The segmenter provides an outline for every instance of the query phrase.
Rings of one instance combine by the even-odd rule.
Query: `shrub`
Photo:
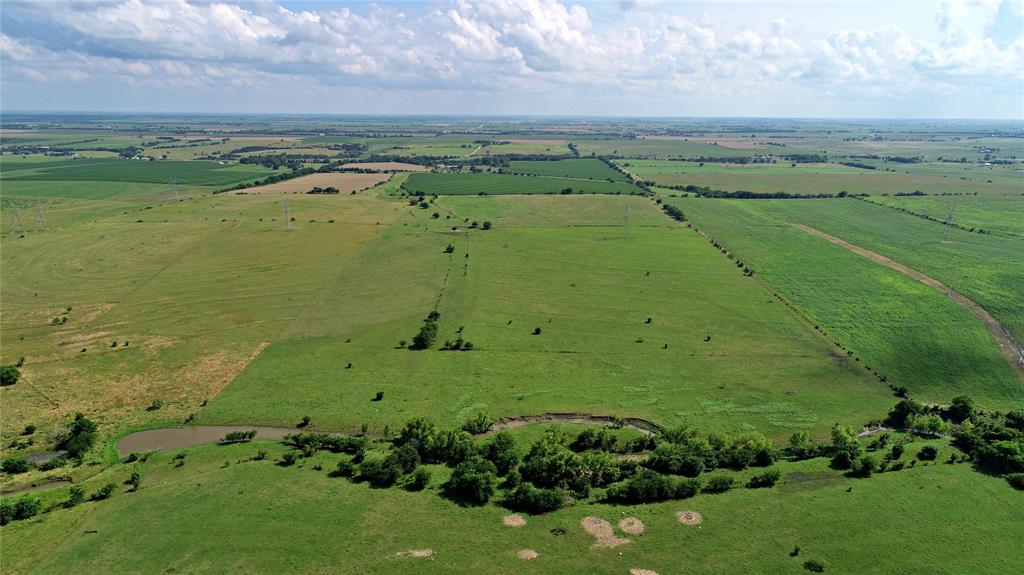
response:
[[[137,492],[140,487],[141,481],[141,474],[138,470],[132,471],[132,473],[128,482],[132,487],[132,490]]]
[[[857,458],[852,464],[850,470],[851,475],[859,477],[868,477],[879,469],[878,461],[872,456],[864,455]]]
[[[887,422],[892,426],[898,429],[908,429],[913,420],[913,418],[923,413],[925,409],[923,405],[910,399],[903,399],[896,404],[889,412]]]
[[[534,514],[544,513],[556,510],[564,506],[568,499],[567,493],[561,489],[538,488],[529,483],[521,483],[504,499],[504,505],[512,509]]]
[[[24,457],[17,456],[4,459],[0,467],[4,473],[17,474],[27,472],[31,467],[28,461]]]
[[[13,519],[18,520],[22,520],[30,518],[38,514],[41,509],[41,500],[30,496],[26,496],[18,500],[14,505]]]
[[[420,467],[421,468],[416,468],[408,484],[408,488],[412,491],[421,491],[427,487],[431,478],[431,472],[427,469]]]
[[[8,498],[6,499],[0,500],[0,525],[5,525],[14,520],[15,510],[15,504]]]
[[[825,571],[826,567],[823,561],[811,559],[804,562],[803,567],[807,570],[813,572],[820,573]]]
[[[494,424],[494,420],[482,412],[477,414],[464,422],[461,427],[462,430],[474,435],[479,435],[490,431]]]
[[[395,484],[401,475],[402,470],[395,458],[390,456],[385,458],[366,461],[360,465],[360,477],[375,487],[389,487]]]
[[[916,456],[919,460],[926,461],[932,461],[936,459],[938,454],[937,450],[934,446],[926,445],[920,449]]]
[[[151,404],[147,409],[149,411],[154,411],[158,410],[162,408],[164,403],[161,399],[154,399]],[[116,346],[116,341],[115,344]]]
[[[705,470],[705,461],[704,457],[694,453],[689,449],[683,446],[675,444],[665,444],[657,447],[646,462],[646,466],[661,472],[690,477],[697,477]]]
[[[493,463],[482,458],[474,457],[457,465],[449,481],[444,484],[445,493],[451,498],[474,504],[485,504],[494,493],[496,481],[496,469]]]
[[[297,453],[293,451],[289,451],[284,453],[280,462],[280,465],[285,466],[290,466],[295,464],[298,458]]]
[[[1024,490],[1024,473],[1012,473],[1005,476],[1010,485],[1019,490]]]
[[[235,431],[227,433],[220,441],[220,443],[225,444],[244,442],[251,441],[256,434],[256,430],[250,430],[246,431]]]
[[[702,490],[705,493],[717,494],[718,493],[723,493],[729,490],[733,487],[735,481],[733,477],[726,475],[716,475],[709,478],[707,483]]]
[[[582,477],[590,486],[599,487],[603,487],[620,480],[622,474],[619,459],[613,455],[603,452],[588,452],[583,454],[580,458]]]
[[[746,487],[751,488],[762,488],[773,487],[781,477],[781,472],[777,470],[772,470],[755,475],[747,482]]]
[[[58,456],[37,465],[37,468],[42,471],[48,471],[56,469],[62,467],[68,463],[68,458]]]
[[[677,487],[671,478],[651,470],[641,469],[637,474],[627,480],[611,486],[607,492],[607,498],[611,501],[626,503],[640,503],[662,501],[677,498]]]
[[[515,439],[509,434],[503,431],[496,434],[490,440],[481,447],[480,452],[483,457],[494,463],[498,476],[505,476],[519,465],[520,459],[520,455],[516,445]]]
[[[17,383],[21,376],[20,370],[14,365],[5,365],[0,367],[0,387],[4,387],[13,385]]]
[[[394,452],[395,461],[405,474],[413,472],[420,463],[421,459],[418,450],[411,444],[407,443],[396,449]]]
[[[348,460],[343,460],[338,462],[335,470],[329,474],[333,477],[342,477],[346,478],[354,476],[356,469],[354,464]]]
[[[37,429],[35,425],[30,424],[25,426],[21,434],[26,436],[34,434],[36,430]]]
[[[75,459],[81,459],[83,455],[91,449],[95,441],[97,425],[79,412],[75,417],[71,424],[67,433],[58,438],[57,445],[57,449],[65,449],[68,453],[68,457]]]
[[[533,445],[520,467],[522,477],[540,487],[554,487],[569,488],[577,485],[583,474],[582,461],[578,455],[563,446],[564,434],[552,428]]]
[[[616,438],[608,429],[603,428],[593,429],[589,428],[582,431],[571,444],[570,447],[575,451],[597,450],[604,451],[613,451],[616,444]]]
[[[85,500],[85,487],[78,485],[73,485],[70,489],[68,500],[64,503],[64,507],[68,508],[73,507],[81,503]]]
[[[974,401],[969,396],[959,396],[952,399],[947,412],[954,423],[961,423],[974,417],[975,413]]]
[[[114,483],[108,483],[95,492],[91,495],[90,499],[94,501],[99,501],[107,499],[111,496],[116,487]]]
[[[299,428],[304,428],[308,426],[311,422],[311,418],[308,416],[303,416],[301,422],[295,425]]]
[[[1019,431],[1024,431],[1024,410],[1016,410],[1006,413],[1006,425],[1011,428],[1015,429]]]
[[[532,335],[540,335],[542,331],[540,327],[538,326],[539,327],[535,327],[532,333],[534,334]]]
[[[256,461],[260,461],[265,460],[267,456],[267,452],[263,449],[259,450],[253,455],[252,459]]]

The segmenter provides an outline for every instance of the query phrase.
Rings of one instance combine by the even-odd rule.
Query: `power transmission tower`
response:
[[[951,205],[947,214],[944,224],[944,232],[943,243],[947,243],[951,226],[954,211],[954,207],[955,206]]]
[[[38,231],[40,230],[46,231],[46,226],[45,221],[43,217],[43,210],[41,201],[36,200],[34,206],[35,219],[33,227],[34,231]]]
[[[174,199],[175,202],[179,202],[180,200],[176,185],[176,179],[172,174],[171,179],[171,181]]]
[[[623,229],[624,237],[628,237],[629,231],[628,224],[629,226],[629,208],[627,203],[624,207],[624,222]]]
[[[24,235],[26,232],[20,218],[18,210],[18,206],[15,202],[10,204],[11,214],[10,226],[12,235]],[[15,229],[20,230],[15,233]]]
[[[289,231],[291,227],[290,224],[290,216],[288,200],[289,199],[285,198],[284,203],[284,208],[285,227],[285,231]]]

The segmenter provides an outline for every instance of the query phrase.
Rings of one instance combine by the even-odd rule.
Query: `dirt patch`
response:
[[[635,568],[630,569],[630,575],[659,575],[655,571],[647,569]]]
[[[517,552],[517,557],[524,560],[531,560],[536,558],[540,555],[536,551],[528,549],[524,549]]]
[[[512,514],[504,517],[503,520],[503,524],[510,527],[521,527],[526,526],[527,522],[525,518],[518,514]]]
[[[234,194],[290,194],[294,193],[305,194],[315,187],[325,188],[334,187],[338,189],[341,194],[349,194],[354,191],[361,191],[367,189],[387,180],[393,175],[389,173],[369,173],[333,172],[331,173],[317,173],[272,184],[239,190]]]
[[[885,256],[861,247],[811,227],[800,224],[794,224],[798,229],[829,241],[880,264],[890,268],[933,288],[943,293],[970,312],[984,324],[995,341],[1001,352],[1019,377],[1024,377],[1024,349],[996,319],[978,304],[938,280]]]
[[[399,557],[406,556],[416,558],[428,558],[434,556],[434,551],[431,549],[415,549],[411,550],[398,552],[395,555]]]
[[[639,535],[645,532],[645,524],[639,519],[635,517],[626,517],[619,521],[618,526],[621,531],[631,535]]]
[[[595,542],[592,547],[595,548],[613,548],[623,544],[629,543],[630,539],[621,538],[615,535],[613,527],[609,522],[602,518],[593,516],[588,516],[581,520],[581,525],[585,531],[595,538]]]
[[[492,428],[491,433],[507,429],[519,428],[528,425],[542,423],[557,423],[592,424],[610,426],[615,423],[612,416],[572,413],[546,413],[537,415],[504,417],[498,420]],[[637,430],[645,434],[652,434],[661,431],[662,427],[650,421],[638,418],[622,418],[623,427]]]
[[[686,525],[698,525],[703,522],[703,518],[700,513],[692,511],[678,511],[676,515],[679,522]]]
[[[356,163],[347,163],[341,166],[347,169],[354,168],[358,168],[376,170],[390,172],[400,171],[407,172],[425,172],[431,169],[426,166],[415,164],[400,162],[358,162]]]

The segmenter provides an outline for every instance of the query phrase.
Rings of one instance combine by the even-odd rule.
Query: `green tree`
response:
[[[975,408],[973,400],[967,396],[959,396],[952,399],[949,407],[947,411],[950,417],[954,423],[961,423],[974,417],[975,413]]]
[[[445,494],[454,499],[478,505],[486,503],[494,493],[497,480],[496,475],[496,467],[488,460],[478,457],[474,457],[464,461],[456,466],[449,481],[445,483],[444,488]]]
[[[21,376],[20,370],[15,365],[5,365],[0,367],[0,387],[4,387],[13,385],[17,383]]]

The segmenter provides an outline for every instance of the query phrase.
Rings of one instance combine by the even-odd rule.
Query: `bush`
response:
[[[865,455],[857,458],[852,464],[850,470],[851,475],[859,477],[868,477],[879,469],[878,461],[872,456]]]
[[[903,399],[896,404],[889,412],[887,422],[893,427],[900,429],[908,429],[913,420],[913,418],[923,413],[925,409],[923,405],[910,399]]]
[[[290,466],[295,464],[298,458],[297,453],[293,451],[289,451],[284,453],[280,462],[280,465],[285,466]]]
[[[820,573],[825,571],[826,565],[821,561],[812,559],[804,562],[803,567],[807,570],[813,572]]]
[[[505,431],[495,434],[490,441],[483,445],[480,450],[480,455],[492,462],[496,466],[498,476],[506,476],[519,465],[520,459],[520,455],[513,437]]]
[[[771,470],[764,473],[754,475],[747,483],[745,487],[752,488],[769,488],[774,486],[781,477],[781,472],[777,470]]]
[[[141,473],[135,469],[132,473],[128,482],[132,487],[132,490],[137,492],[140,487],[141,481]]]
[[[8,498],[6,499],[0,500],[0,525],[5,525],[14,520],[15,506],[13,502]]]
[[[1024,473],[1012,473],[1005,476],[1010,485],[1019,490],[1024,490]]]
[[[431,478],[431,472],[427,469],[420,467],[421,468],[416,468],[409,482],[408,487],[411,491],[421,491],[427,487]]]
[[[65,449],[68,453],[68,457],[75,459],[81,459],[92,447],[95,442],[97,425],[87,418],[81,413],[76,413],[75,417],[66,433],[58,437],[57,446],[58,449]]]
[[[716,475],[709,478],[707,483],[702,490],[705,493],[717,494],[726,492],[732,488],[735,482],[733,477],[726,475]]]
[[[395,450],[393,454],[396,462],[401,469],[403,473],[407,474],[413,472],[420,463],[421,459],[418,450],[411,444],[408,443]]]
[[[395,484],[403,472],[398,463],[396,458],[390,456],[385,458],[366,461],[360,465],[360,478],[368,482],[375,487],[389,487]]]
[[[934,446],[927,445],[922,447],[916,455],[917,459],[924,461],[934,461],[937,457],[938,452]]]
[[[30,424],[25,426],[21,434],[26,436],[34,434],[36,430],[37,429],[35,425]]]
[[[461,429],[473,435],[479,435],[490,431],[494,424],[494,420],[485,414],[483,413],[479,413],[462,423]]]
[[[555,429],[551,429],[531,447],[520,468],[523,479],[530,481],[539,487],[562,488],[582,487],[579,483],[583,476],[582,461],[578,455],[568,449],[563,445],[564,435]]]
[[[512,509],[534,514],[544,513],[556,510],[564,506],[568,500],[567,493],[561,489],[544,489],[538,488],[529,483],[522,483],[504,499],[504,505]]]
[[[967,396],[959,396],[952,399],[947,412],[954,423],[961,423],[973,418],[975,414],[975,409],[973,400]]]
[[[64,507],[68,508],[73,507],[81,503],[85,500],[85,487],[78,485],[73,485],[70,489],[68,500],[64,503]]]
[[[570,446],[575,451],[585,451],[589,450],[612,451],[615,449],[616,439],[608,429],[603,428],[593,429],[589,428],[582,431],[576,438]]]
[[[21,376],[20,370],[15,365],[5,365],[0,367],[0,387],[4,387],[13,385],[17,383]]]
[[[444,492],[451,498],[474,504],[485,504],[494,493],[496,481],[496,469],[493,463],[480,457],[474,457],[457,465],[449,481],[444,484]]]
[[[91,495],[90,499],[94,501],[99,501],[107,499],[111,496],[116,487],[114,483],[108,483],[95,492]]]
[[[256,434],[256,430],[250,430],[246,431],[236,431],[227,433],[220,441],[220,443],[225,444],[245,442],[251,441]]]
[[[13,520],[22,520],[31,518],[38,514],[41,509],[41,503],[40,499],[29,496],[26,496],[15,502],[13,508]]]
[[[356,468],[352,462],[348,460],[343,460],[338,462],[335,470],[329,474],[333,477],[342,477],[346,478],[354,476]]]
[[[23,457],[15,456],[4,459],[0,467],[4,473],[17,474],[29,471],[31,467],[30,463]]]
[[[626,503],[641,503],[663,501],[680,497],[680,491],[675,482],[669,477],[647,469],[641,469],[637,474],[625,481],[613,485],[608,489],[607,498],[611,501]]]

